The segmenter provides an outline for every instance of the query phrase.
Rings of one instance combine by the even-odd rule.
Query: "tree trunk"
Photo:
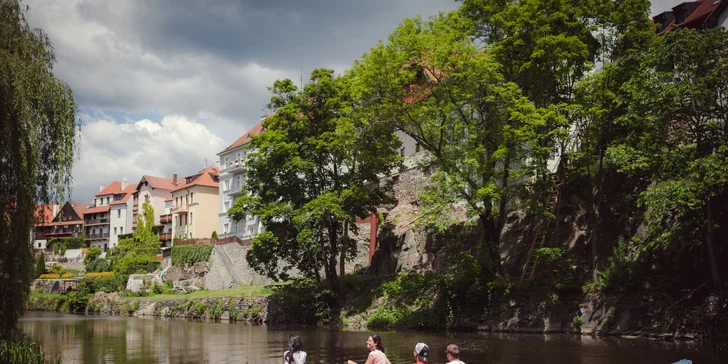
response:
[[[722,283],[716,260],[713,242],[713,228],[712,203],[712,198],[709,197],[706,204],[706,233],[705,240],[711,274],[713,282],[713,289],[715,293],[722,293]]]
[[[599,201],[599,187],[595,186],[592,191],[592,208],[589,232],[590,230],[589,240],[591,244],[592,266],[592,281],[596,282],[598,278],[598,247],[597,230],[600,218],[599,213],[600,204]]]
[[[343,291],[344,287],[345,265],[345,261],[347,248],[348,242],[349,244],[348,237],[348,222],[344,222],[344,225],[341,242],[342,240],[339,262],[339,285],[341,290]]]
[[[487,248],[488,263],[489,265],[488,270],[492,273],[499,274],[503,274],[500,258],[500,248],[499,244],[500,240],[500,230],[494,218],[482,215],[480,217],[481,224],[483,228],[483,238]]]
[[[327,263],[325,266],[326,274],[326,278],[330,289],[337,295],[340,293],[339,284],[336,269],[337,264],[336,263],[338,252],[337,246],[338,244],[338,234],[337,223],[333,223],[329,225],[329,239],[330,249]]]

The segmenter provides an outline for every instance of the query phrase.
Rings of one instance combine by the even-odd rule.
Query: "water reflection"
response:
[[[312,328],[198,322],[194,321],[108,316],[82,316],[53,313],[31,312],[21,322],[21,328],[30,336],[40,341],[49,355],[61,354],[65,363],[280,363],[290,334],[295,333],[302,337],[310,363],[342,363],[349,359],[364,363],[367,353],[365,346],[368,332],[346,331]],[[684,357],[698,363],[728,363],[725,346],[703,346],[693,343],[668,343],[657,341],[608,339],[603,340],[571,335],[520,335],[419,332],[380,332],[388,357],[393,364],[412,363],[412,352],[415,342],[424,341],[431,347],[431,363],[445,363],[445,346],[450,343],[459,343],[465,363],[497,363],[501,364],[532,363],[560,364],[577,363],[601,364],[606,363],[672,363]]]

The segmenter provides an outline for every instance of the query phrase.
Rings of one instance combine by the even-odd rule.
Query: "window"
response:
[[[194,216],[192,212],[190,212],[190,225],[194,225],[194,218],[193,218]]]
[[[185,204],[188,204],[189,202],[189,194],[186,194],[185,197]]]
[[[194,192],[190,192],[190,203],[194,203]]]
[[[41,248],[41,243],[38,243],[38,248]]]
[[[224,224],[223,233],[228,233],[229,225],[230,224],[226,223]]]
[[[114,235],[117,235],[117,227],[114,227]]]
[[[120,234],[123,235],[123,227],[124,226],[120,227]]]
[[[92,235],[95,235],[96,233],[96,229],[94,229],[96,228],[92,229]]]
[[[117,218],[120,218],[121,216],[121,209],[117,210]]]
[[[225,159],[225,167],[226,167],[230,166],[230,159],[231,158],[227,157]]]
[[[105,245],[104,243],[104,252],[106,252],[108,248],[106,243]]]
[[[225,201],[224,204],[224,212],[228,213],[227,212],[230,208],[230,201]]]
[[[188,225],[188,219],[186,214],[184,217],[184,225]]]

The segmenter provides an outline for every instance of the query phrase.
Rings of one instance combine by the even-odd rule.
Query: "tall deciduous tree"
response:
[[[229,212],[236,222],[248,215],[259,215],[267,230],[254,238],[246,259],[255,269],[275,279],[287,279],[290,268],[294,268],[308,276],[320,279],[320,271],[324,273],[328,287],[339,294],[343,288],[343,269],[345,261],[354,255],[356,247],[348,232],[356,230],[355,218],[368,216],[375,206],[388,199],[387,189],[379,187],[379,175],[388,173],[401,162],[396,152],[399,143],[385,123],[370,122],[365,113],[351,102],[348,77],[336,77],[332,70],[318,69],[312,72],[309,83],[301,91],[289,80],[276,81],[271,89],[273,95],[269,107],[276,110],[276,114],[264,123],[264,132],[253,138],[249,146],[254,152],[249,154],[247,180],[243,188],[248,195],[238,198]]]
[[[0,262],[0,339],[7,339],[13,334],[19,317],[22,313],[29,294],[30,285],[35,273],[30,231],[37,220],[35,205],[39,201],[48,202],[65,198],[71,181],[71,170],[76,144],[78,125],[75,115],[77,110],[70,87],[53,75],[55,58],[50,40],[41,30],[31,29],[25,20],[25,11],[18,0],[0,0],[0,171]]]
[[[728,180],[728,60],[728,31],[720,28],[699,33],[690,29],[675,29],[664,35],[650,51],[641,70],[625,87],[631,93],[629,121],[641,132],[608,150],[613,161],[622,168],[648,170],[656,183],[642,194],[641,201],[647,209],[647,222],[650,229],[652,246],[663,247],[676,243],[683,248],[704,246],[715,292],[723,288],[716,255],[716,243],[721,244],[723,239],[715,240],[716,212],[724,213],[724,203],[715,203],[719,199],[725,199]]]
[[[483,241],[490,273],[498,271],[500,264],[499,242],[509,203],[513,197],[520,195],[536,173],[546,173],[546,160],[552,152],[546,139],[553,137],[563,119],[551,109],[537,108],[524,96],[516,84],[505,79],[501,73],[502,66],[464,31],[468,26],[468,21],[455,12],[428,20],[408,19],[393,32],[386,47],[381,44],[370,51],[353,69],[361,102],[371,108],[380,120],[390,123],[416,140],[431,158],[428,162],[437,166],[439,171],[432,176],[433,182],[422,196],[424,204],[443,214],[434,214],[439,222],[449,214],[452,202],[465,201],[471,215],[478,218],[484,232]]]

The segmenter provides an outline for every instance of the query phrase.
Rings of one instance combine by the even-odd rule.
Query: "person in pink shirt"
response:
[[[364,364],[391,364],[384,353],[384,349],[380,335],[373,334],[368,337],[367,343],[367,347],[370,351],[367,360]],[[356,362],[349,360],[346,364],[357,364]]]

